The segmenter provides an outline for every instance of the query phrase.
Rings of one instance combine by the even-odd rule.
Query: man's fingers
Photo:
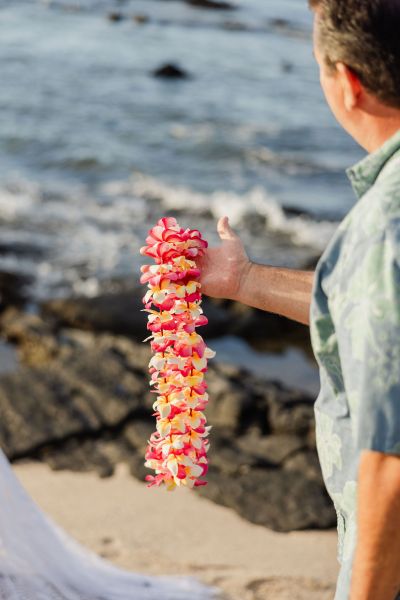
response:
[[[219,235],[222,240],[233,240],[238,239],[238,235],[235,232],[230,226],[228,217],[224,217],[220,218],[217,225],[217,230]]]

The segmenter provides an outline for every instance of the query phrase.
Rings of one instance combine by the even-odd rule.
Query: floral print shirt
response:
[[[356,541],[357,478],[360,455],[364,449],[400,455],[400,130],[378,150],[347,171],[358,200],[339,226],[317,265],[310,309],[310,327],[312,346],[320,368],[321,387],[315,406],[317,447],[325,483],[336,509],[338,520],[338,558],[341,564],[335,600],[348,600],[349,596],[352,563]]]

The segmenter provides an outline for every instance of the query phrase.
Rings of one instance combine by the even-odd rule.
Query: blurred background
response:
[[[243,235],[252,257],[266,263],[299,266],[322,251],[336,225],[354,201],[343,170],[359,158],[361,153],[335,123],[322,98],[311,42],[312,17],[304,0],[237,0],[234,9],[207,8],[207,2],[176,0],[1,0],[0,25],[1,76],[0,97],[0,269],[32,276],[32,293],[36,299],[76,293],[95,295],[107,280],[134,276],[139,259],[137,251],[149,227],[163,214],[177,211],[183,224],[198,225],[212,242],[215,238],[215,219],[226,213]],[[157,70],[168,64],[177,68],[168,70],[156,76]]]
[[[150,227],[162,216],[175,215],[182,226],[197,227],[211,244],[217,243],[216,219],[228,214],[254,261],[312,270],[338,224],[355,200],[343,170],[361,158],[362,152],[337,125],[324,102],[312,50],[312,16],[303,0],[150,0],[0,0],[0,330],[3,340],[0,344],[0,444],[12,460],[30,457],[45,460],[55,469],[96,470],[102,477],[112,474],[116,462],[126,461],[135,477],[144,478],[143,455],[148,436],[154,428],[148,391],[146,329],[139,285],[140,248]],[[211,321],[204,335],[217,354],[209,373],[210,397],[208,420],[213,426],[210,484],[201,493],[236,510],[248,520],[283,531],[334,526],[336,516],[324,490],[316,454],[312,405],[320,385],[307,328],[233,303],[205,301],[204,309]]]

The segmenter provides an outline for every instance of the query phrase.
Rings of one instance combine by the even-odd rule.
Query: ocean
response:
[[[183,226],[198,227],[211,244],[217,243],[216,219],[226,213],[243,238],[251,258],[259,262],[301,268],[320,255],[336,227],[356,200],[343,170],[364,155],[334,121],[320,90],[318,69],[312,54],[312,17],[305,0],[235,0],[236,10],[209,10],[192,7],[181,0],[1,0],[0,5],[0,269],[29,276],[32,299],[78,294],[95,295],[117,281],[138,280],[138,267],[143,261],[138,252],[150,227],[163,215],[175,214]],[[153,71],[168,62],[178,66],[189,76],[177,79],[156,78]],[[122,17],[114,22],[108,17],[114,11]]]

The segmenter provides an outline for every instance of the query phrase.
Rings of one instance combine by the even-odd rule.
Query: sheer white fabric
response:
[[[0,600],[208,600],[215,597],[215,591],[202,585],[194,579],[186,577],[153,577],[137,575],[123,570],[114,566],[83,547],[70,537],[48,517],[39,508],[28,495],[13,472],[3,452],[0,449]]]

